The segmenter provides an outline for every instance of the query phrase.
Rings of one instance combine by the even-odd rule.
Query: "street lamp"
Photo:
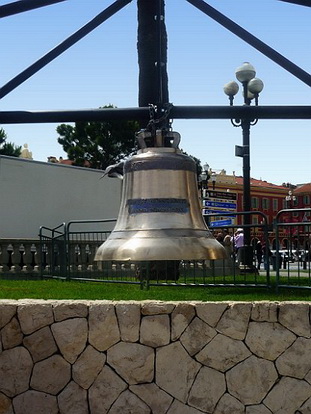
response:
[[[245,213],[251,211],[250,173],[250,127],[256,124],[258,120],[246,118],[244,119],[232,119],[231,122],[233,126],[242,128],[243,146],[235,146],[235,155],[243,158],[243,209]],[[257,107],[259,94],[263,89],[264,85],[260,79],[255,77],[256,71],[254,67],[248,62],[244,62],[242,66],[238,67],[235,72],[237,80],[242,83],[243,91],[244,105],[250,105],[253,99],[255,104]],[[251,219],[250,215],[244,215],[244,225],[246,225],[244,232],[244,245],[246,246],[243,264],[252,268],[252,260],[251,237],[250,229]],[[224,93],[229,96],[230,106],[233,106],[234,96],[239,92],[239,86],[237,82],[231,81],[224,86]]]
[[[212,172],[211,177],[213,191],[215,190],[216,180],[217,180],[217,176],[215,172]]]
[[[293,205],[296,200],[296,196],[294,196],[292,191],[290,190],[289,189],[288,194],[285,198],[286,204],[286,208],[289,209],[293,209]],[[289,253],[290,259],[292,256],[292,229],[290,225],[289,226],[289,240]],[[290,212],[290,214],[289,221],[293,221],[292,218],[292,212]]]
[[[208,181],[210,177],[209,170],[209,164],[205,163],[202,168],[204,168],[203,169],[199,177],[199,181],[201,185],[200,184],[201,190],[201,195],[203,198],[203,190],[208,188]]]
[[[288,194],[285,198],[286,204],[286,208],[292,209],[293,207],[293,202],[297,201],[296,200],[296,196],[294,196],[292,191],[290,190],[289,189]]]

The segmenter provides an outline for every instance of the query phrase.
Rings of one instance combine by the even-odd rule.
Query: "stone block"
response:
[[[52,308],[52,304],[36,303],[31,303],[23,305],[18,306],[17,311],[18,317],[22,331],[25,335],[30,334],[41,328],[53,324],[54,320]]]
[[[3,349],[7,349],[15,347],[21,344],[23,340],[23,335],[21,331],[20,325],[16,317],[14,317],[2,328],[1,332],[1,336]]]
[[[55,323],[51,325],[51,329],[57,344],[63,357],[70,363],[74,363],[79,355],[80,355],[85,348],[88,335],[88,329],[87,320],[84,318],[74,318],[59,322]]]
[[[251,353],[242,341],[237,340],[218,334],[210,343],[206,345],[202,351],[196,355],[196,360],[201,363],[205,365],[215,369],[221,372],[224,372],[236,365],[247,358],[251,355]]]
[[[311,339],[300,337],[276,360],[276,366],[278,371],[280,375],[288,376],[300,379],[302,379],[308,374],[311,369]]]
[[[272,412],[274,414],[292,414],[297,412],[304,403],[311,395],[311,386],[305,381],[300,381],[294,378],[283,377],[273,388],[263,402]]]
[[[69,382],[71,378],[71,367],[69,363],[63,358],[59,355],[53,355],[47,359],[36,363],[34,366],[30,384],[33,389],[40,391],[44,393],[48,393],[54,395],[58,394]]]
[[[0,329],[4,327],[12,318],[16,313],[17,307],[16,305],[8,303],[8,302],[0,300]]]
[[[74,364],[72,368],[72,376],[73,380],[83,388],[88,389],[93,383],[99,373],[102,369],[106,360],[106,355],[97,351],[90,345],[89,345]]]
[[[180,343],[181,342],[175,342],[171,344],[157,349],[156,356],[156,384],[167,393],[180,400],[181,402],[186,403],[188,395],[197,374],[201,367],[201,365],[192,359]]]
[[[216,330],[204,322],[199,318],[195,317],[191,322],[180,338],[181,342],[185,348],[189,353],[192,356],[196,354],[217,335]]]
[[[120,333],[114,305],[111,303],[93,303],[89,309],[89,343],[95,348],[99,351],[105,351],[120,340]]]
[[[227,303],[216,302],[212,302],[204,303],[206,302],[202,303],[196,303],[196,310],[197,316],[209,325],[213,327],[215,327],[223,314],[228,307]]]
[[[195,306],[190,303],[178,303],[174,309],[171,315],[171,340],[176,341],[184,331],[195,316]]]
[[[73,318],[86,318],[88,315],[88,304],[83,302],[71,301],[59,301],[53,305],[53,310],[55,321],[58,322],[68,319]]]
[[[110,367],[104,366],[102,370],[92,385],[89,390],[89,396],[90,414],[106,414],[110,408],[112,404],[116,401],[118,397],[128,386]]]
[[[57,401],[56,397],[51,395],[33,390],[30,390],[14,398],[13,403],[15,414],[30,414],[59,414]]]
[[[117,303],[115,307],[120,330],[121,340],[127,342],[137,342],[139,338],[140,319],[141,315],[140,310],[140,303]]]
[[[152,414],[166,414],[168,409],[173,401],[173,398],[162,390],[154,383],[149,384],[133,385],[128,388],[149,406],[151,409]]]
[[[164,314],[165,315],[161,315],[143,316],[141,321],[140,334],[140,343],[148,346],[155,347],[163,346],[169,344],[170,340],[170,321],[168,315]]]
[[[274,366],[273,362],[258,358],[254,356],[252,356],[234,367],[226,373],[226,377],[228,389],[228,392],[246,405],[250,405],[259,404],[266,396],[269,391],[274,385],[278,379],[278,375]]]
[[[194,408],[180,402],[181,401],[175,400],[174,401],[167,413],[168,414],[202,414],[202,411],[200,411]]]
[[[225,393],[221,398],[218,403],[215,410],[214,409],[213,414],[243,414],[245,413],[244,406],[241,402],[227,393]]]
[[[57,352],[58,348],[57,347],[53,336],[51,332],[50,327],[45,327],[30,335],[25,337],[23,341],[24,346],[28,349],[35,363],[36,362],[45,359]]]
[[[118,398],[114,403],[109,411],[109,414],[133,414],[131,413],[140,414],[153,414],[150,408],[141,400],[134,394],[129,391],[130,390],[125,390]]]
[[[226,385],[225,378],[224,374],[217,371],[208,367],[202,367],[196,377],[190,392],[188,400],[188,404],[204,412],[213,412],[217,404],[220,399],[224,394],[226,390]]]
[[[255,302],[252,307],[251,316],[251,320],[258,322],[277,322],[278,320],[278,307],[277,303],[269,302]]]
[[[60,414],[89,414],[87,396],[87,391],[81,387],[72,380],[61,393],[57,397],[59,409]]]
[[[28,351],[23,347],[16,347],[11,349],[3,351],[0,355],[0,391],[9,397],[13,397],[24,392],[28,390],[30,377],[32,370],[33,366],[33,362],[31,357]]]
[[[311,335],[310,314],[310,308],[309,303],[291,302],[292,303],[285,302],[279,304],[279,322],[284,326],[299,336],[303,336],[309,339]]]
[[[151,315],[168,314],[172,313],[175,307],[175,304],[167,302],[155,301],[145,301],[141,303],[141,314],[144,315]]]
[[[246,334],[248,326],[252,304],[242,303],[232,303],[229,307],[223,314],[216,327],[217,331],[234,339],[244,340]]]
[[[5,395],[1,393],[0,394],[0,413],[3,414],[14,414],[13,409],[12,402],[10,398],[9,398]]]
[[[257,405],[253,405],[249,406],[246,407],[246,414],[270,414],[272,413],[265,405],[261,404]]]
[[[112,347],[107,352],[107,362],[120,376],[123,379],[130,385],[142,383],[150,383],[154,378],[154,352],[153,348],[138,344],[120,342]]]
[[[253,354],[268,360],[275,360],[280,355],[296,340],[296,336],[290,331],[278,323],[258,322],[250,322],[245,342]]]

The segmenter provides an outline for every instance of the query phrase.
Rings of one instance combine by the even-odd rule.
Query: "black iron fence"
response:
[[[277,215],[275,223],[276,237],[275,249],[276,283],[277,287],[289,287],[294,288],[307,287],[311,288],[311,270],[310,266],[311,254],[311,223],[310,221],[311,209],[285,209],[280,211]]]
[[[58,278],[73,280],[138,284],[142,287],[161,285],[166,286],[256,286],[280,288],[284,287],[311,288],[311,224],[310,220],[311,209],[280,210],[273,224],[269,224],[265,215],[258,211],[237,213],[237,216],[250,216],[248,221],[252,223],[247,225],[216,226],[218,215],[209,216],[209,228],[224,247],[226,251],[226,258],[218,260],[191,261],[187,260],[142,262],[98,262],[94,260],[97,249],[107,238],[115,225],[116,219],[74,221],[52,228],[40,227],[40,240],[8,240],[0,239],[0,277],[25,277]],[[239,249],[234,240],[234,236],[239,227],[249,232],[249,246]],[[227,213],[221,213],[222,218]]]

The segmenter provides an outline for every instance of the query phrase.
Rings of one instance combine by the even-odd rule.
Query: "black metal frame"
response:
[[[253,119],[311,119],[311,106],[291,106],[239,107],[191,106],[171,106],[169,113],[171,119],[230,119],[234,118]],[[101,121],[105,119],[117,119],[148,120],[150,116],[150,108],[127,108],[123,109],[81,110],[57,111],[0,111],[0,124],[25,123],[72,122],[83,120]],[[88,23],[49,52],[0,88],[0,99],[5,96],[54,59],[132,1],[133,0],[117,0]],[[225,16],[210,6],[202,0],[186,0],[204,13],[265,55],[306,84],[311,86],[311,75],[296,65]],[[0,17],[3,17],[39,7],[61,2],[66,0],[23,0],[8,4],[0,7]],[[161,75],[159,70],[158,86],[161,86]],[[158,117],[163,116],[163,108],[161,107],[159,112]],[[300,1],[291,0],[292,3],[305,4]],[[159,101],[164,107],[169,104]],[[160,47],[158,53],[161,58]],[[159,29],[159,38],[162,31]],[[161,0],[158,0],[160,8]]]

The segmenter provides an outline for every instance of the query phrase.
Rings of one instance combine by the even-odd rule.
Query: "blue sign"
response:
[[[209,207],[219,208],[236,209],[237,206],[236,203],[224,202],[220,202],[204,200],[204,206]]]
[[[232,225],[232,220],[230,219],[226,220],[212,221],[213,222],[209,223],[209,227],[215,227],[224,226],[228,226]]]
[[[236,215],[234,214],[226,214],[229,212],[226,210],[219,210],[207,209],[203,209],[203,214],[206,215],[223,214],[225,213],[226,215],[224,216],[229,217],[236,217]]]

